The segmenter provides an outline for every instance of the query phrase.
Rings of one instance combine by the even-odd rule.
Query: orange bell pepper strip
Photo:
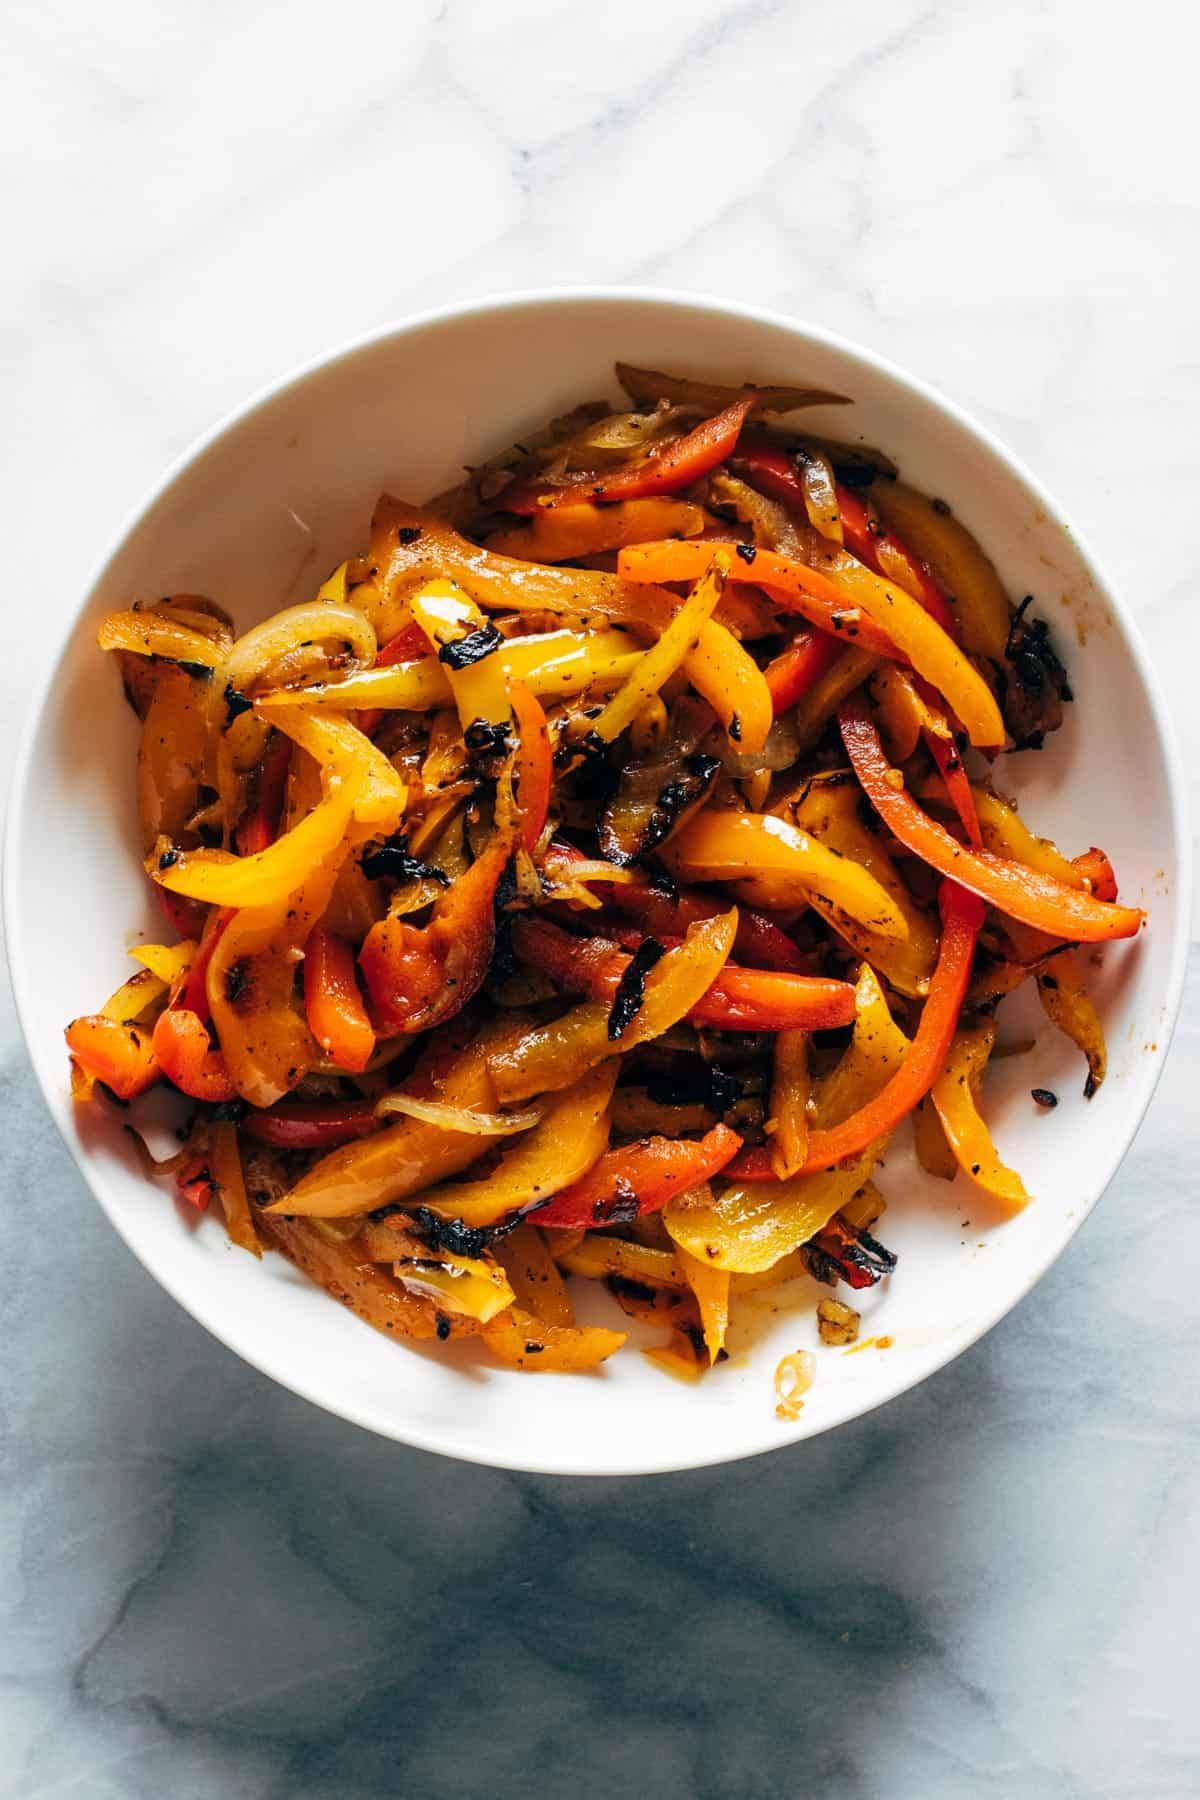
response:
[[[332,1149],[373,1134],[381,1128],[382,1123],[369,1100],[356,1101],[280,1102],[268,1110],[249,1110],[242,1121],[242,1132],[255,1140],[287,1150]]]
[[[917,1030],[899,1068],[873,1100],[833,1128],[810,1131],[802,1174],[825,1170],[856,1156],[888,1134],[927,1094],[942,1071],[959,1020],[984,909],[981,900],[952,881],[944,881],[938,894],[943,927],[938,959]],[[729,1166],[729,1175],[742,1180],[769,1180],[776,1174],[770,1145],[745,1152]]]
[[[498,830],[474,864],[447,889],[435,903],[429,923],[421,930],[392,915],[376,923],[368,934],[358,956],[377,1030],[381,1036],[410,1035],[452,1018],[473,997],[485,979],[495,943],[494,903],[497,886],[514,848],[516,831],[508,827]]]
[[[854,1016],[854,989],[847,983],[818,977],[744,968],[726,963],[705,995],[686,1014],[692,1023],[728,1030],[826,1029],[850,1023]],[[522,960],[542,970],[564,989],[599,999],[613,999],[633,958],[608,940],[578,938],[546,920],[525,918],[514,921],[512,939],[514,951]],[[667,939],[668,948],[683,940]]]
[[[981,675],[957,645],[916,599],[894,581],[883,580],[853,561],[841,580],[784,555],[740,545],[729,576],[734,581],[754,581],[777,602],[799,612],[814,624],[865,651],[908,662],[945,698],[975,745],[995,749],[1005,742],[1005,727],[994,696]],[[623,578],[656,583],[695,580],[721,546],[693,540],[634,546],[619,553],[619,573]]]
[[[527,1216],[540,1227],[563,1229],[588,1229],[631,1222],[633,1218],[660,1211],[674,1196],[718,1174],[741,1148],[741,1136],[720,1123],[698,1141],[675,1140],[655,1135],[604,1153],[587,1174]]]
[[[152,886],[164,914],[172,928],[181,939],[199,939],[203,929],[205,910],[201,904],[184,898],[152,882]]]
[[[837,661],[842,652],[841,645],[824,631],[803,629],[798,632],[790,645],[767,665],[763,672],[777,718],[794,706]]]
[[[199,1212],[207,1211],[217,1185],[206,1154],[197,1152],[180,1167],[175,1176],[175,1186],[180,1197]]]
[[[952,738],[933,730],[928,730],[923,733],[926,746],[946,786],[948,794],[962,824],[969,843],[976,849],[982,848],[983,840],[971,785],[964,769],[962,759]]]
[[[987,851],[976,851],[963,847],[906,792],[901,773],[890,767],[876,728],[861,698],[853,697],[844,703],[838,715],[843,741],[859,782],[886,826],[902,845],[936,870],[974,892],[1004,914],[1057,938],[1078,942],[1100,942],[1135,936],[1145,921],[1142,909],[1114,905],[1023,864]]]
[[[310,1031],[332,1062],[351,1073],[363,1071],[375,1048],[375,1037],[358,986],[352,945],[319,925],[308,938],[304,959],[304,990],[306,1014]]]
[[[516,762],[517,793],[521,811],[521,842],[526,851],[532,852],[540,839],[548,817],[553,775],[553,759],[546,717],[538,699],[524,683],[514,681],[509,684],[509,696],[518,733],[518,746]]]
[[[101,1014],[92,1014],[75,1019],[66,1027],[65,1038],[71,1054],[93,1080],[103,1082],[119,1100],[130,1100],[145,1092],[159,1078],[160,1070],[149,1033]]]
[[[751,397],[739,400],[684,435],[651,448],[642,459],[601,475],[585,477],[558,487],[547,487],[543,481],[517,483],[498,497],[496,504],[505,511],[529,516],[539,508],[584,502],[612,502],[673,493],[685,488],[722,463],[734,450],[746,418],[755,403]]]
[[[258,773],[256,794],[254,804],[239,824],[235,834],[235,845],[238,853],[244,856],[263,851],[276,841],[283,813],[292,748],[291,741],[280,732],[270,739]]]
[[[212,1103],[220,1103],[234,1099],[235,1089],[220,1051],[212,1046],[206,1024],[197,1014],[183,1007],[170,1007],[159,1016],[153,1035],[153,1049],[162,1072],[170,1082],[189,1097]]]
[[[1075,867],[1090,884],[1092,893],[1099,899],[1114,902],[1118,897],[1118,886],[1113,866],[1104,851],[1094,846],[1072,859]]]

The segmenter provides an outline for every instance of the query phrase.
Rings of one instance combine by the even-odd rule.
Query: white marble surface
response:
[[[595,1486],[467,1469],[371,1440],[270,1386],[211,1341],[140,1272],[92,1205],[48,1123],[4,1001],[2,1192],[9,1225],[0,1368],[0,1792],[19,1796],[252,1800],[548,1794],[684,1797],[1184,1796],[1200,1791],[1196,1334],[1200,959],[1171,1065],[1141,1137],[1101,1209],[1042,1288],[979,1347],[916,1393],[828,1438],[728,1471]],[[0,740],[11,750],[30,676],[113,527],[171,455],[249,390],[331,343],[413,309],[492,290],[552,282],[644,280],[765,301],[849,334],[926,375],[998,430],[1058,493],[1136,608],[1181,723],[1193,784],[1200,772],[1192,527],[1199,474],[1197,16],[1168,0],[1120,12],[1076,0],[808,5],[777,0],[610,0],[598,10],[547,0],[343,0],[336,8],[172,0],[15,0],[0,18],[5,432],[0,436],[8,639],[0,670]]]

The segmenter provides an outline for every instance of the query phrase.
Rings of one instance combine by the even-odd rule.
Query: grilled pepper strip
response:
[[[991,1023],[958,1031],[947,1054],[945,1068],[931,1089],[931,1098],[952,1153],[962,1171],[982,1189],[1014,1212],[1024,1207],[1030,1198],[1019,1176],[1002,1163],[977,1104],[976,1087],[989,1058],[995,1039],[995,1025]]]
[[[556,488],[535,481],[506,489],[497,502],[505,511],[530,515],[540,508],[577,504],[582,501],[601,502],[623,501],[674,493],[690,485],[724,461],[734,449],[745,420],[755,401],[741,398],[685,435],[652,447],[643,459],[600,476],[589,476]]]
[[[545,713],[536,697],[524,683],[514,681],[509,684],[509,696],[518,734],[518,747],[516,764],[517,794],[521,809],[521,842],[526,851],[532,852],[540,839],[548,818],[553,776],[553,758]]]
[[[626,1224],[636,1217],[660,1211],[674,1196],[718,1174],[742,1146],[740,1136],[720,1123],[697,1142],[653,1136],[605,1153],[584,1177],[558,1193],[546,1206],[538,1208],[529,1216],[540,1227],[586,1230],[616,1224]]]
[[[120,1100],[130,1100],[145,1092],[159,1077],[160,1067],[152,1045],[152,1035],[133,1026],[110,1018],[101,1013],[77,1018],[66,1029],[65,1038],[71,1054],[93,1080],[102,1081]]]
[[[985,681],[948,634],[898,583],[885,581],[852,560],[831,575],[770,551],[758,550],[751,560],[736,558],[731,578],[755,581],[775,597],[785,596],[812,621],[864,650],[908,661],[945,698],[975,744],[984,749],[1003,746],[1006,732],[998,706]],[[694,579],[721,547],[693,541],[641,546],[620,552],[619,570],[627,578],[658,582]],[[845,556],[833,546],[830,556]]]
[[[683,672],[696,691],[709,702],[736,750],[757,754],[765,744],[775,713],[771,692],[763,672],[739,642],[721,623],[709,618],[697,633],[696,646],[683,660]]]
[[[198,1015],[185,1008],[170,1007],[159,1016],[153,1035],[153,1049],[162,1073],[181,1091],[193,1098],[213,1103],[221,1103],[234,1099],[235,1089],[221,1052],[212,1047],[207,1027]]]
[[[281,1148],[294,1150],[331,1149],[371,1135],[381,1128],[371,1100],[303,1103],[282,1101],[270,1109],[248,1111],[242,1123],[244,1133],[255,1140]]]
[[[277,840],[284,807],[292,747],[287,737],[276,733],[270,741],[258,773],[256,794],[253,806],[238,825],[235,842],[238,853],[243,856],[256,854],[266,849]]]
[[[828,1029],[850,1023],[854,1016],[854,990],[846,983],[818,977],[742,968],[726,963],[705,995],[689,1009],[687,1016],[692,1023],[727,1030],[775,1031],[789,1029]],[[578,938],[543,918],[515,920],[511,940],[518,956],[568,990],[611,1001],[633,959],[607,940]]]
[[[843,742],[862,787],[882,819],[901,844],[945,876],[967,888],[1009,916],[1053,936],[1069,940],[1095,942],[1131,937],[1140,930],[1145,916],[1142,910],[1111,904],[1002,856],[966,849],[928,815],[905,790],[901,773],[889,766],[874,724],[860,699],[851,699],[844,704],[839,715]]]
[[[876,1097],[835,1127],[810,1132],[804,1171],[831,1170],[836,1164],[857,1156],[889,1132],[917,1106],[942,1071],[959,1018],[984,909],[978,898],[953,882],[943,882],[939,897],[943,926],[938,960],[918,1028],[900,1067]],[[743,1178],[766,1179],[774,1172],[770,1148],[743,1153],[731,1172]]]
[[[647,497],[601,506],[590,500],[537,508],[527,525],[493,534],[487,540],[487,548],[497,554],[551,564],[616,549],[652,538],[694,536],[704,529],[706,515],[701,507],[669,499]]]
[[[718,546],[700,580],[656,643],[644,652],[628,678],[592,724],[592,733],[606,743],[614,741],[632,722],[647,701],[653,698],[682,662],[698,653],[700,629],[711,617],[719,601],[729,573],[729,553]]]
[[[304,964],[304,994],[309,1030],[331,1061],[344,1070],[358,1073],[366,1067],[375,1049],[375,1036],[359,991],[355,971],[354,952],[349,942],[318,926],[307,941]]]
[[[790,645],[767,665],[763,674],[771,699],[775,718],[779,717],[800,701],[833,665],[841,654],[841,645],[827,633],[819,630],[801,629]]]
[[[873,528],[867,509],[861,500],[846,488],[839,485],[837,493],[846,546],[863,562],[877,573],[902,585],[956,642],[959,637],[957,621],[947,596],[919,560],[898,537],[883,527]]]

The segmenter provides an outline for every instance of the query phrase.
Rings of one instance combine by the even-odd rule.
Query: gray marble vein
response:
[[[731,1468],[638,1481],[577,1482],[468,1468],[372,1439],[269,1384],[209,1338],[136,1265],[91,1202],[42,1108],[6,999],[0,1005],[0,1185],[9,1225],[0,1368],[0,1792],[29,1800],[349,1800],[527,1795],[692,1800],[1170,1797],[1200,1793],[1200,1470],[1197,1399],[1200,962],[1194,959],[1177,1047],[1144,1129],[1102,1206],[1036,1293],[975,1349],[912,1394],[832,1435]],[[8,90],[0,118],[6,603],[0,739],[10,753],[31,672],[116,522],[171,455],[222,411],[299,358],[410,309],[497,289],[555,281],[645,280],[764,301],[860,338],[938,383],[1025,454],[1092,540],[1138,614],[1182,727],[1193,788],[1200,768],[1192,541],[1199,470],[1197,16],[1164,0],[1119,16],[1077,1],[865,0],[850,11],[760,0],[609,0],[601,14],[547,0],[278,5],[17,2],[0,21]]]

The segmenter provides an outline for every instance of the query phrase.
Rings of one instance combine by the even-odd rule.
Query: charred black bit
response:
[[[468,750],[474,753],[491,753],[499,755],[505,754],[509,748],[508,727],[502,723],[494,723],[478,718],[464,730],[464,742]]]
[[[412,526],[400,526],[397,532],[398,541],[403,545],[410,545],[419,539],[421,535],[421,528]]]
[[[1085,1099],[1090,1100],[1094,1097],[1099,1085],[1094,1073],[1090,1067],[1085,1080],[1083,1092]]]
[[[742,726],[739,713],[735,712],[731,716],[728,728],[728,735],[732,741],[740,743],[742,736]]]
[[[206,681],[212,678],[212,668],[206,664],[188,661],[180,661],[178,666],[194,679]]]
[[[614,1182],[614,1192],[611,1199],[598,1199],[593,1206],[593,1220],[601,1225],[625,1225],[633,1222],[639,1216],[640,1204],[636,1190],[625,1176],[618,1176]]]
[[[684,762],[684,778],[668,783],[661,791],[644,833],[638,855],[642,856],[662,843],[672,830],[682,812],[706,792],[720,768],[719,759],[702,752],[694,752]]]
[[[209,1114],[211,1122],[239,1122],[247,1111],[247,1103],[242,1098],[235,1098],[231,1100],[213,1105]]]
[[[524,1353],[528,1355],[535,1355],[543,1353],[545,1346],[534,1341],[527,1341],[524,1346]]]
[[[436,1335],[440,1341],[445,1341],[450,1338],[452,1330],[451,1322],[444,1314],[438,1313],[436,1317]]]
[[[849,488],[856,490],[869,488],[880,472],[868,463],[846,463],[835,460],[831,465],[837,482]]]
[[[506,980],[517,973],[518,963],[512,944],[513,909],[519,897],[514,866],[511,859],[505,866],[498,881],[493,900],[493,924],[494,932],[493,949],[489,970],[489,979]]]
[[[940,516],[950,516],[951,512],[949,504],[942,499],[934,497],[930,503],[933,511]]]
[[[751,564],[756,560],[757,549],[754,544],[746,543],[738,543],[735,547],[735,552],[746,564]]]
[[[633,1301],[651,1305],[655,1303],[657,1291],[652,1287],[629,1277],[614,1274],[607,1277],[607,1284],[613,1292]]]
[[[1034,598],[1027,594],[1014,614],[1005,648],[1004,662],[999,670],[1002,710],[1017,749],[1040,748],[1047,733],[1058,728],[1062,721],[1062,704],[1074,699],[1065,668],[1053,648],[1046,622],[1026,617]]]
[[[706,1353],[706,1347],[702,1328],[697,1324],[689,1322],[682,1322],[680,1328],[690,1344],[694,1353],[698,1359],[704,1357]]]
[[[723,1118],[734,1109],[740,1097],[740,1087],[735,1077],[723,1070],[715,1061],[709,1067],[709,1088],[708,1105],[718,1119]]]
[[[633,1021],[642,1005],[646,978],[665,953],[665,947],[654,938],[646,938],[634,953],[622,974],[608,1017],[607,1034],[610,1041],[616,1041]]]
[[[505,640],[495,625],[490,622],[454,642],[443,645],[438,652],[439,661],[454,670],[460,670],[478,663],[493,653]]]
[[[810,1273],[817,1279],[832,1286],[842,1279],[855,1290],[872,1286],[895,1269],[898,1259],[864,1229],[856,1231],[839,1215],[835,1215],[828,1225],[804,1246]]]
[[[1049,1110],[1055,1108],[1058,1103],[1057,1095],[1051,1090],[1043,1088],[1033,1088],[1031,1092],[1031,1096],[1037,1105]]]
[[[174,866],[180,859],[180,853],[178,849],[172,847],[163,852],[158,859],[158,869],[163,872]]]
[[[227,725],[246,712],[252,710],[252,701],[243,693],[235,688],[231,684],[227,684],[223,695],[226,707],[226,721]]]
[[[483,1227],[470,1227],[462,1219],[448,1219],[426,1207],[417,1207],[410,1216],[413,1232],[434,1252],[444,1251],[453,1256],[479,1259],[490,1245],[508,1234],[518,1222],[515,1218],[511,1221]]]
[[[243,996],[248,985],[248,973],[244,959],[239,959],[228,967],[225,978],[225,990],[226,998],[230,1005],[235,1005]]]
[[[366,850],[361,859],[361,868],[368,879],[390,878],[396,880],[432,879],[443,886],[450,886],[449,879],[439,867],[422,862],[409,854],[406,833],[397,833],[377,846]]]

